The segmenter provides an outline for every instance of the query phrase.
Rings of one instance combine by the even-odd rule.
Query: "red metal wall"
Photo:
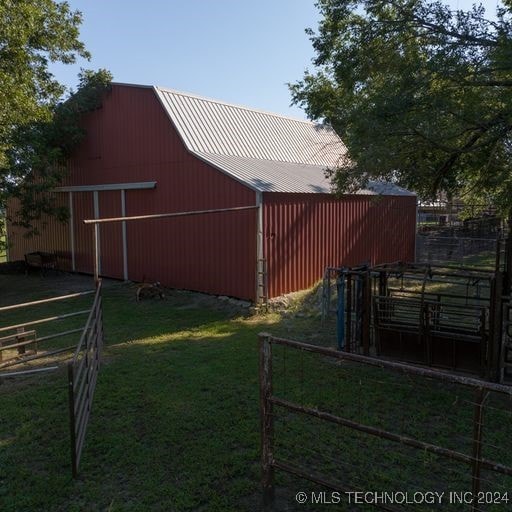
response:
[[[224,208],[255,205],[255,193],[189,154],[151,88],[114,85],[104,100],[101,108],[87,115],[83,122],[88,135],[70,162],[70,172],[63,185],[88,185],[156,181],[156,189],[126,191],[126,214],[133,215]],[[165,285],[251,299],[255,296],[256,244],[256,211],[251,210],[243,212],[196,216],[185,219],[154,220],[127,224],[128,274],[131,280],[160,280]],[[82,219],[93,217],[93,193],[73,193],[74,201],[76,265],[78,271],[92,272],[92,227],[82,225]],[[101,226],[101,264],[103,276],[122,277],[122,248],[121,225]],[[21,259],[24,253],[37,249],[45,250],[70,249],[68,226],[56,230],[51,223],[42,236],[20,243],[17,236],[10,259]],[[120,192],[99,192],[100,217],[121,216]],[[68,202],[68,193],[61,196]]]
[[[101,108],[87,115],[83,122],[88,135],[70,162],[70,173],[64,185],[88,185],[156,181],[156,189],[126,191],[126,215],[137,215],[255,205],[256,193],[189,154],[160,104],[152,89],[116,85],[106,97]],[[321,277],[325,266],[354,265],[370,259],[372,263],[414,259],[415,213],[415,197],[350,196],[340,201],[327,194],[290,194],[264,193],[263,197],[264,209],[264,254],[268,261],[269,297],[309,287]],[[257,210],[127,223],[128,277],[132,280],[158,280],[168,286],[251,299],[255,299],[256,243]],[[11,259],[21,259],[25,253],[34,250],[56,250],[70,258],[69,226],[50,219],[41,236],[26,240],[10,225]],[[73,193],[76,270],[92,272],[92,226],[83,226],[82,219],[94,217],[93,192]],[[101,227],[101,265],[103,275],[121,278],[123,274],[121,223]],[[99,217],[121,216],[121,191],[99,192]],[[63,192],[59,200],[67,204],[69,195]]]
[[[412,196],[348,196],[339,200],[328,194],[294,194],[266,193],[263,197],[264,251],[267,261],[269,296],[273,297],[310,287],[320,279],[326,266],[347,266],[369,262],[373,264],[400,260],[414,261],[416,209],[416,198]]]

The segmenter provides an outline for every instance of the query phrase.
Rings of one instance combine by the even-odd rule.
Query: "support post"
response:
[[[337,290],[337,347],[339,351],[344,350],[345,346],[345,272],[342,270],[339,275],[336,282]]]
[[[262,332],[259,336],[259,341],[260,363],[259,367],[260,379],[260,410],[261,432],[261,453],[262,475],[263,508],[266,512],[272,510],[274,499],[274,478],[273,455],[274,426],[273,421],[273,407],[270,401],[272,394],[272,354],[271,335]]]
[[[349,271],[346,276],[347,281],[346,286],[346,351],[350,353],[352,349],[351,345],[352,337],[352,276]]]
[[[501,373],[502,343],[503,345],[502,328],[502,322],[503,318],[502,309],[503,279],[503,271],[496,271],[495,276],[491,281],[489,317],[490,318],[488,350],[487,357],[487,372],[489,380],[497,382]]]
[[[99,267],[100,263],[99,230],[99,224],[95,223],[94,226],[94,277],[96,288],[99,284],[99,274],[100,270]]]
[[[128,279],[128,260],[127,237],[127,228],[126,221],[123,221],[121,225],[122,233],[123,262],[123,278],[126,282]],[[124,218],[126,215],[126,192],[123,188],[121,191],[121,214]]]
[[[474,418],[473,441],[473,445],[472,482],[472,493],[473,497],[477,497],[480,490],[481,456],[482,450],[483,417],[484,411],[484,404],[488,394],[485,390],[479,387],[476,391],[475,401]],[[475,512],[479,510],[477,500],[474,498],[471,510]]]
[[[70,238],[71,262],[72,267],[72,271],[75,272],[76,270],[75,244],[74,214],[73,199],[73,192],[69,191],[69,216]]]
[[[361,283],[363,287],[362,294],[362,339],[363,353],[365,356],[369,356],[370,350],[370,334],[371,312],[371,293],[370,272],[366,271],[363,276]]]
[[[76,478],[78,473],[77,463],[76,442],[76,429],[75,422],[74,399],[74,382],[73,363],[69,361],[68,366],[68,393],[69,415],[70,437],[71,459],[72,474],[73,478]]]

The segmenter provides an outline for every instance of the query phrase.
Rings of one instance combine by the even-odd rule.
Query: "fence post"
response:
[[[67,366],[68,368],[68,392],[69,414],[70,436],[71,458],[72,474],[73,478],[76,478],[78,473],[77,463],[76,442],[76,428],[75,421],[74,398],[74,379],[73,362],[69,362]]]
[[[351,345],[352,337],[352,275],[349,273],[347,273],[346,294],[346,351],[350,353],[352,349]]]
[[[264,510],[272,510],[274,498],[274,482],[273,449],[274,430],[273,419],[273,407],[269,400],[272,395],[272,353],[271,336],[266,333],[259,333],[259,342],[260,362],[259,366],[260,394],[261,448],[262,479],[263,501]]]
[[[371,313],[371,287],[370,272],[368,269],[362,277],[362,283],[363,287],[362,294],[362,339],[363,353],[366,357],[370,355],[370,335]]]
[[[472,476],[472,493],[473,497],[472,512],[479,510],[476,498],[480,490],[480,479],[481,461],[482,443],[483,423],[484,403],[487,398],[488,394],[483,388],[476,389],[474,417],[473,442],[473,453]]]
[[[497,270],[495,276],[491,281],[489,319],[489,335],[487,361],[487,368],[488,378],[493,381],[498,381],[501,373],[502,341],[502,321],[503,323],[502,308],[503,278],[503,272]]]
[[[337,289],[337,347],[339,351],[344,350],[345,346],[345,273],[341,271],[336,283]]]

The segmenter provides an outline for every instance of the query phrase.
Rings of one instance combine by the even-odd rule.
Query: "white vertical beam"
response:
[[[96,224],[97,228],[97,234],[95,231],[95,237],[97,237],[97,241],[95,251],[95,261],[97,265],[97,271],[98,277],[101,273],[101,248],[100,231],[99,224]],[[94,190],[93,195],[94,219],[100,219],[99,202],[99,192]]]
[[[127,242],[127,232],[126,221],[122,221],[122,235],[123,257],[123,277],[126,282],[128,279],[128,265]],[[126,218],[126,196],[124,188],[121,192],[121,216]]]
[[[72,271],[74,272],[76,271],[75,248],[75,243],[74,220],[73,197],[73,192],[69,191],[69,209],[70,215],[69,219],[70,231],[70,245],[72,265]]]

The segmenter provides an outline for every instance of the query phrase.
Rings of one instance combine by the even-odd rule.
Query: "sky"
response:
[[[287,84],[301,79],[306,68],[312,69],[311,61],[314,55],[306,28],[317,28],[319,17],[314,0],[68,0],[71,8],[82,12],[81,38],[92,55],[91,61],[79,60],[75,65],[52,65],[50,69],[58,80],[70,88],[76,88],[79,68],[94,69],[105,68],[111,71],[116,82],[156,85],[297,118],[306,118],[304,112],[298,106],[291,106],[291,98]],[[472,4],[472,0],[451,0],[452,7],[464,9]],[[493,12],[496,6],[496,0],[488,0],[481,3]]]

